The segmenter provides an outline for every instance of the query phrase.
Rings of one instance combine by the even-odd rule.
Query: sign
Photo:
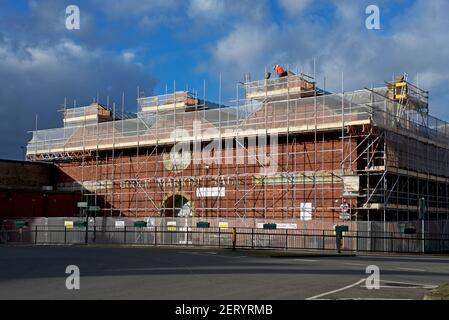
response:
[[[358,175],[354,175],[356,176],[343,176],[344,193],[345,192],[350,193],[355,192],[353,193],[358,193],[360,189],[360,184],[359,180],[360,180]]]
[[[176,221],[171,221],[167,222],[167,230],[170,231],[175,231],[177,230],[176,225]]]
[[[138,228],[147,227],[147,223],[144,221],[135,221],[134,223],[134,227],[140,227]]]
[[[99,211],[102,209],[98,206],[90,206],[89,209],[89,211]]]
[[[23,228],[28,226],[28,222],[22,221],[15,221],[15,224],[16,228]]]
[[[345,201],[340,207],[340,219],[345,220],[350,220],[351,218],[351,216],[349,212],[350,207]]]
[[[276,226],[277,229],[297,229],[297,224],[281,223],[277,223]],[[256,228],[263,229],[264,227],[264,223],[257,223]]]
[[[339,225],[335,226],[335,231],[338,232],[347,232],[349,231],[349,227],[344,225]]]
[[[125,221],[117,220],[119,221],[115,221],[115,228],[124,228],[125,226]]]
[[[308,221],[312,220],[312,203],[308,202],[306,203],[301,203],[300,206],[300,220],[303,221]]]
[[[68,229],[73,229],[74,225],[73,221],[64,221],[64,227]]]
[[[223,187],[206,187],[202,188],[197,188],[196,191],[196,196],[200,198],[209,197],[224,197],[225,195],[225,188]]]
[[[171,188],[169,189],[176,188],[200,187],[206,184],[212,186],[220,187],[221,186],[226,186],[235,185],[235,181],[229,176],[226,177],[222,176],[208,176],[206,180],[198,176],[188,177],[174,177],[170,177],[139,179],[126,179],[120,180],[119,185],[120,189],[150,189],[154,186],[154,182],[160,189]]]
[[[273,230],[277,229],[277,225],[274,223],[266,223],[268,224],[263,224],[263,229],[266,229]]]
[[[228,222],[219,222],[219,227],[222,231],[227,230],[229,226]]]
[[[76,221],[73,223],[74,227],[86,227],[86,222],[84,221]]]
[[[88,207],[88,203],[86,202],[78,202],[77,205],[78,208],[86,208]]]
[[[209,222],[199,221],[201,222],[197,222],[197,228],[208,228],[210,227],[210,223]]]

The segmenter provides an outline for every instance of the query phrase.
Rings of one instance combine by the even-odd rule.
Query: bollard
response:
[[[251,236],[252,238],[252,242],[251,240],[252,244],[252,248],[254,248],[254,228],[252,228]]]
[[[157,226],[154,226],[154,245],[157,246]]]
[[[236,249],[236,235],[237,237],[236,231],[236,227],[233,227],[232,234],[232,250],[235,251]]]
[[[325,230],[323,230],[322,233],[322,250],[325,250]]]

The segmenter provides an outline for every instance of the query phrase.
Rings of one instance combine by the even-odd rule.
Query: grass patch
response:
[[[449,284],[445,284],[441,286],[435,289],[434,289],[428,294],[425,297],[426,300],[449,300]]]

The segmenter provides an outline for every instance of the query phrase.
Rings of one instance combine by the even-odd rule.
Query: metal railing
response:
[[[202,246],[224,248],[232,248],[277,249],[287,249],[337,250],[337,245],[335,232],[331,230],[304,230],[282,229],[272,230],[253,228],[200,228],[187,226],[181,227],[163,227],[159,226],[145,227],[126,227],[118,229],[89,226],[87,233],[87,243],[92,244],[126,245],[171,246],[183,246],[187,247]],[[443,234],[408,234],[392,232],[350,231],[343,234],[342,250],[349,251],[372,252],[421,253],[438,253],[449,252],[449,235]],[[48,226],[34,226],[34,227],[0,231],[0,243],[5,245],[30,244],[60,245],[82,244],[86,243],[86,229],[81,227],[71,229]]]

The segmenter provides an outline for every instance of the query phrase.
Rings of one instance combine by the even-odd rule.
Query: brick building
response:
[[[57,217],[65,215],[71,216],[77,214],[76,204],[80,199],[80,192],[67,192],[56,190],[56,180],[55,180],[57,168],[50,163],[44,162],[28,162],[22,161],[0,160],[0,217],[18,218],[27,217]]]
[[[133,116],[115,113],[109,108],[96,103],[82,108],[65,109],[63,113],[64,127],[35,131],[27,149],[27,158],[32,161],[51,161],[57,167],[55,190],[66,192],[80,191],[83,200],[101,207],[101,216],[146,217],[225,218],[240,221],[246,219],[296,221],[317,221],[366,220],[405,221],[419,218],[419,199],[424,198],[429,219],[447,219],[449,182],[449,127],[447,123],[428,115],[427,93],[409,83],[402,76],[385,87],[334,94],[327,93],[317,88],[313,79],[302,74],[244,83],[233,105],[216,104],[184,91],[159,96],[138,98],[139,112]]]

